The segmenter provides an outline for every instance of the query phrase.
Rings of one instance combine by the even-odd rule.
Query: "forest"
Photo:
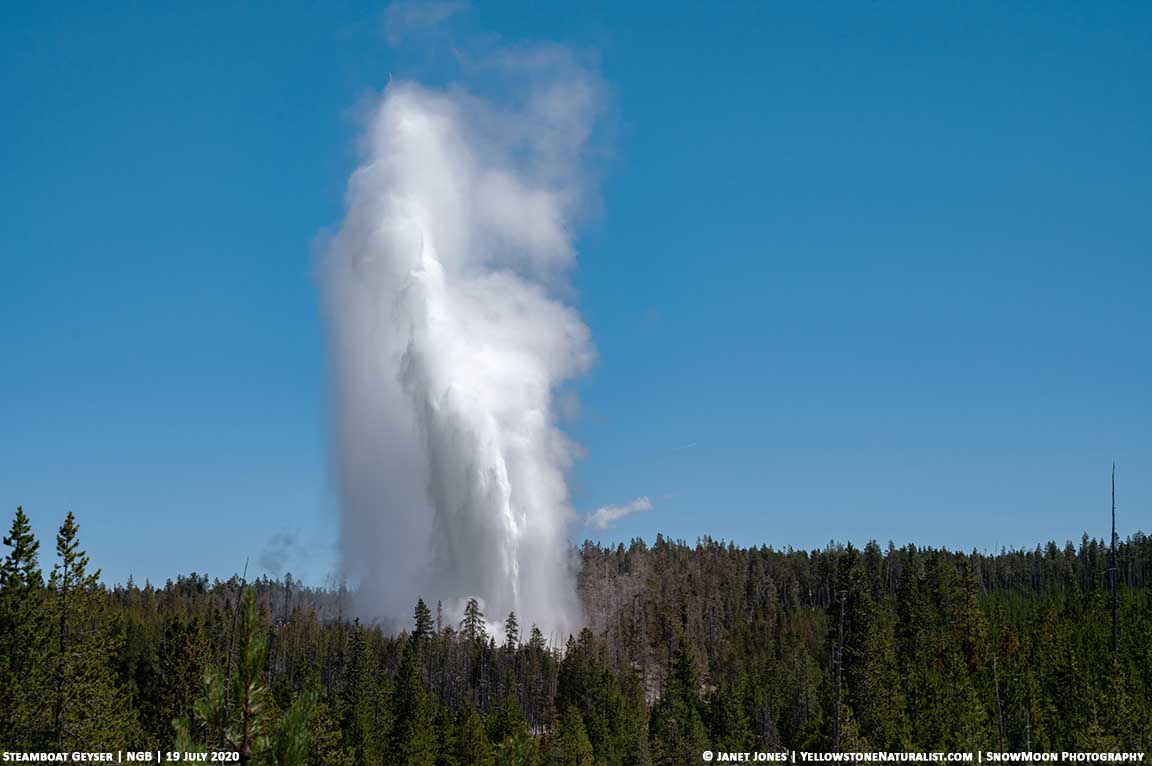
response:
[[[5,537],[0,577],[0,751],[128,750],[232,751],[241,763],[436,766],[668,766],[700,762],[702,751],[1152,751],[1152,539],[1141,533],[1107,542],[1086,535],[1079,541],[989,554],[870,542],[862,548],[832,543],[819,551],[745,547],[704,538],[694,544],[664,539],[606,548],[590,542],[575,551],[586,626],[577,636],[545,636],[527,615],[484,615],[479,601],[469,601],[463,621],[449,624],[437,603],[416,602],[409,627],[396,633],[352,618],[347,588],[309,588],[291,577],[215,580],[193,572],[159,585],[129,583],[106,587],[84,551],[76,518],[69,513],[58,530],[53,556],[42,550],[24,510],[18,508]]]

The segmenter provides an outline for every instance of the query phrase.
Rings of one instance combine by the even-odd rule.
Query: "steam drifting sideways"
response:
[[[585,190],[584,156],[600,101],[598,81],[562,50],[549,49],[502,56],[496,71],[517,96],[506,104],[454,90],[436,90],[401,81],[389,84],[364,136],[364,161],[348,181],[346,217],[324,251],[322,269],[331,343],[335,461],[342,502],[341,551],[345,573],[358,592],[358,611],[366,617],[405,621],[417,597],[443,601],[447,615],[454,618],[468,596],[480,599],[490,619],[499,620],[512,611],[550,634],[564,635],[580,625],[567,533],[571,510],[565,478],[577,450],[557,425],[557,387],[587,369],[595,356],[587,327],[559,295],[574,255],[570,229]]]

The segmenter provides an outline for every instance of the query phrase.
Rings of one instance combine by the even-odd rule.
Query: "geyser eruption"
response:
[[[456,90],[435,90],[411,83],[390,83],[374,113],[364,140],[365,159],[349,180],[344,221],[326,248],[322,265],[331,335],[335,458],[342,499],[341,549],[344,571],[359,593],[358,609],[366,616],[407,622],[416,598],[443,602],[450,617],[469,596],[480,598],[490,619],[501,620],[510,610],[549,633],[574,630],[580,621],[569,556],[567,525],[572,515],[565,479],[576,449],[557,425],[557,388],[587,368],[594,357],[588,330],[576,312],[559,298],[565,273],[574,256],[570,228],[583,188],[582,158],[598,103],[597,82],[559,50],[504,56],[497,69],[513,83],[516,100],[505,106]]]

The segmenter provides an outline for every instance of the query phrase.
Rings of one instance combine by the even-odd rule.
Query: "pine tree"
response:
[[[304,760],[304,764],[323,764],[323,766],[353,766],[357,763],[352,748],[346,745],[342,732],[325,704],[321,702],[317,706],[311,725],[309,753]]]
[[[655,766],[677,766],[698,761],[701,753],[709,748],[708,735],[702,719],[702,704],[699,697],[699,682],[692,653],[682,641],[668,669],[665,686],[662,694],[652,711],[650,731],[652,762]]]
[[[718,686],[708,697],[706,704],[706,722],[713,749],[725,752],[745,752],[752,748],[752,734],[748,719],[741,702],[742,695],[740,691]]]
[[[363,763],[375,762],[379,750],[372,721],[375,711],[373,688],[374,682],[370,668],[364,628],[355,619],[348,636],[347,658],[339,699],[340,721],[345,740],[352,749],[357,761]]]
[[[558,671],[556,704],[557,710],[564,710],[574,705],[583,712],[587,712],[592,701],[596,680],[594,634],[586,628],[581,632],[579,641],[570,636]]]
[[[845,701],[859,723],[861,734],[869,745],[891,749],[904,749],[909,737],[903,715],[904,703],[896,660],[893,626],[882,614],[874,598],[881,564],[874,560],[870,568],[875,571],[870,575],[867,559],[850,547],[840,566],[839,590],[845,595],[844,645],[842,652],[843,671],[846,688]],[[872,557],[879,556],[879,546],[873,546]]]
[[[312,723],[319,698],[316,689],[305,689],[294,701],[284,713],[276,726],[269,750],[264,761],[272,766],[306,766],[311,752]]]
[[[387,750],[392,763],[398,766],[434,766],[436,749],[433,739],[432,712],[425,692],[412,644],[406,645],[391,697],[392,721]]]
[[[43,607],[43,580],[38,561],[39,544],[31,530],[30,523],[22,508],[18,507],[8,536],[3,538],[3,544],[12,549],[0,564],[0,747],[31,749],[44,744],[47,727],[42,701],[47,690],[47,674],[42,662],[47,638]]]
[[[156,733],[162,736],[164,745],[171,744],[172,721],[185,718],[192,714],[198,688],[201,681],[208,652],[199,618],[188,621],[175,617],[167,622],[159,655],[159,671],[157,697],[157,711],[158,725],[164,727]]]
[[[459,760],[459,749],[458,734],[455,717],[446,705],[437,705],[433,723],[435,747],[435,766],[467,766]]]
[[[505,647],[514,650],[519,645],[519,626],[516,617],[515,612],[510,612],[505,622]]]
[[[506,695],[501,701],[500,705],[489,715],[486,724],[486,728],[489,741],[499,747],[509,739],[525,735],[528,731],[528,727],[518,703],[513,695]]]
[[[460,766],[494,766],[494,759],[491,746],[482,721],[475,709],[470,704],[466,703],[461,707],[457,717],[457,760]]]
[[[59,750],[84,749],[116,749],[127,746],[134,731],[127,697],[118,687],[109,662],[122,647],[122,636],[107,619],[99,581],[100,570],[88,573],[88,556],[79,548],[78,529],[73,514],[69,513],[58,533],[56,549],[59,560],[52,570],[49,586],[53,599],[53,634],[50,655],[51,689],[52,741]]]
[[[484,615],[476,598],[469,598],[466,604],[464,616],[460,626],[461,635],[465,640],[478,643],[483,643],[487,641],[487,632],[484,620]]]
[[[414,614],[414,630],[412,636],[414,641],[420,642],[432,635],[433,631],[433,620],[430,610],[422,598],[419,598],[415,607]]]
[[[579,711],[574,707],[569,707],[562,717],[550,742],[548,757],[548,766],[594,766],[595,761],[592,746]]]
[[[615,727],[618,739],[619,766],[650,766],[651,760],[649,745],[648,713],[643,685],[636,673],[626,672],[620,680],[621,704]]]
[[[497,766],[526,766],[531,763],[535,754],[529,728],[515,697],[511,695],[506,695],[497,709],[488,717],[487,726],[488,739],[492,742]]]
[[[277,718],[274,701],[263,676],[267,650],[266,636],[257,611],[255,593],[248,589],[243,599],[236,645],[236,674],[230,687],[224,680],[224,675],[218,667],[209,667],[204,680],[204,693],[194,704],[194,718],[174,721],[177,750],[188,752],[227,749],[238,754],[239,763],[273,766],[304,766],[313,750],[312,740],[318,697],[314,690],[309,689],[299,695],[282,717]]]

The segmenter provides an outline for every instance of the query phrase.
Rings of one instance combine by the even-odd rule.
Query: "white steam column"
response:
[[[346,218],[327,246],[322,264],[332,361],[334,461],[342,500],[341,552],[344,569],[358,595],[358,611],[365,616],[408,622],[416,597],[442,601],[451,616],[469,596],[480,597],[490,620],[501,620],[514,609],[524,625],[537,622],[546,635],[564,635],[580,626],[567,534],[571,511],[565,477],[576,450],[557,425],[556,387],[589,367],[594,355],[587,326],[556,294],[574,257],[569,226],[584,187],[581,158],[598,102],[597,82],[560,54],[535,54],[505,61],[505,70],[526,84],[514,106],[502,107],[458,91],[437,91],[402,82],[389,85],[365,135],[363,164],[349,180]]]

